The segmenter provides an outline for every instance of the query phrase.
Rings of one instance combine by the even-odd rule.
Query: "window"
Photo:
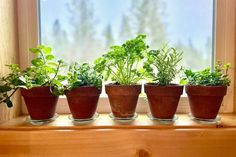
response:
[[[72,62],[70,55],[73,51],[73,56],[76,60],[92,62],[95,57],[105,52],[110,44],[119,44],[126,39],[134,37],[137,32],[148,34],[149,42],[152,48],[158,48],[160,44],[167,42],[183,50],[188,57],[184,56],[183,64],[186,68],[190,67],[196,70],[206,66],[210,66],[214,60],[221,60],[225,62],[229,62],[234,66],[229,70],[232,83],[229,88],[227,97],[224,98],[224,104],[221,109],[222,112],[232,112],[234,108],[234,89],[235,37],[236,27],[235,17],[236,9],[235,11],[236,1],[214,0],[201,0],[197,1],[193,0],[125,0],[127,1],[119,0],[114,1],[108,0],[48,0],[28,0],[24,1],[17,1],[20,59],[20,65],[23,68],[29,65],[32,56],[27,52],[28,48],[36,46],[38,43],[37,37],[40,37],[42,43],[50,45],[54,47],[56,55],[60,57],[67,58],[67,62]],[[82,10],[78,10],[77,17],[70,10],[77,5],[72,3],[83,4],[88,12],[85,16],[92,15],[93,27],[96,31],[93,36],[97,41],[101,41],[102,45],[95,42],[91,43],[97,46],[96,51],[88,50],[84,51],[79,47],[81,38],[73,42],[73,34],[74,30],[71,23],[74,23],[73,16],[79,19],[79,15]],[[152,37],[153,34],[149,32],[147,27],[151,27],[156,28],[162,27],[164,33],[164,40],[156,40],[158,44],[152,44],[153,37],[163,37],[162,35]],[[139,24],[146,24],[144,32],[138,31],[135,19],[123,20],[123,19],[132,17],[130,14],[144,16],[144,21]],[[128,21],[131,29],[132,26],[132,33],[126,36],[120,37],[121,26],[122,21]],[[180,99],[179,112],[187,112],[188,108],[188,101],[185,97]],[[156,23],[150,23],[145,21],[150,14],[148,12],[152,9],[147,9],[150,5],[157,14],[151,14],[152,18],[157,16],[159,20],[155,20]],[[102,109],[105,112],[110,109],[106,98],[101,98],[98,110]],[[65,99],[60,99],[61,105],[57,105],[62,112],[69,112]],[[147,109],[145,100],[139,99],[138,110],[144,111]],[[105,34],[108,34],[112,40],[105,40]],[[64,35],[68,36],[64,42]],[[59,48],[62,44],[65,48]],[[54,39],[58,39],[57,35],[60,37],[58,41]],[[25,111],[23,104],[23,113]],[[94,53],[91,58],[91,53]],[[215,52],[214,57],[212,54]],[[146,6],[146,12],[144,9]],[[137,13],[138,11],[143,13]],[[90,44],[87,48],[90,48]]]
[[[213,51],[212,46],[214,38],[213,34],[214,18],[213,19],[214,4],[213,0],[137,0],[88,0],[40,0],[41,34],[41,41],[43,44],[50,45],[54,48],[57,56],[65,59],[69,62],[77,61],[86,62],[91,62],[97,57],[106,52],[109,47],[114,44],[121,44],[123,41],[134,37],[138,34],[147,34],[148,38],[148,43],[151,49],[158,49],[162,44],[169,43],[185,53],[182,65],[187,68],[191,68],[197,70],[211,65]]]

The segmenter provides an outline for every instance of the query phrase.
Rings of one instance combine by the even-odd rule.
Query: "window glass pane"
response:
[[[147,34],[148,38],[147,42],[153,50],[159,48],[162,44],[167,43],[178,48],[184,52],[184,58],[182,64],[185,68],[192,68],[197,70],[211,65],[212,52],[213,30],[213,0],[40,0],[41,31],[41,42],[51,46],[55,49],[55,53],[58,57],[63,58],[70,62],[76,61],[91,62],[97,57],[106,52],[109,46],[113,44],[121,44],[124,40],[132,38],[139,34]]]

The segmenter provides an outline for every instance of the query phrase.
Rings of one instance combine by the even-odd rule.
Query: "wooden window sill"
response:
[[[26,122],[26,116],[19,117],[9,121],[0,123],[0,156],[13,157],[37,156],[64,157],[78,157],[76,156],[86,157],[155,157],[159,156],[164,157],[207,157],[211,156],[218,157],[235,157],[236,151],[235,147],[236,139],[236,115],[232,114],[221,114],[221,123],[217,124],[200,124],[193,121],[185,114],[178,114],[178,118],[174,124],[162,125],[155,121],[150,120],[146,115],[140,114],[136,120],[130,123],[119,123],[114,121],[106,114],[101,114],[98,119],[92,123],[83,125],[78,125],[74,124],[68,119],[68,115],[61,115],[54,121],[45,125],[39,126],[33,126]]]
[[[205,124],[197,122],[193,120],[186,114],[177,114],[177,119],[174,123],[164,124],[154,120],[149,119],[146,114],[139,114],[137,118],[133,121],[129,122],[120,122],[112,120],[107,114],[100,114],[98,118],[92,122],[87,124],[83,124],[75,123],[68,118],[69,115],[61,115],[54,120],[46,124],[40,125],[35,126],[26,121],[27,116],[23,116],[7,121],[0,123],[0,130],[26,130],[24,131],[31,130],[68,130],[91,129],[185,129],[216,128],[236,128],[236,114],[220,114],[221,120],[218,124]]]

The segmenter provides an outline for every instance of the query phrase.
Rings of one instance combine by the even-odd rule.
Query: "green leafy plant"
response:
[[[8,65],[11,71],[9,74],[1,78],[0,79],[0,103],[4,102],[5,103],[6,103],[8,107],[12,107],[12,103],[10,99],[10,98],[15,92],[18,88],[22,88],[29,89],[34,87],[43,86],[50,86],[53,94],[58,95],[62,94],[63,92],[63,87],[61,83],[65,78],[64,76],[58,74],[61,67],[65,66],[65,65],[62,60],[54,61],[55,57],[52,53],[52,49],[43,45],[39,45],[39,46],[35,48],[31,48],[30,51],[31,52],[37,55],[37,57],[31,61],[32,65],[24,70],[22,72],[17,64]],[[11,93],[9,92],[14,91]]]
[[[18,87],[16,86],[23,84],[23,82],[19,79],[20,75],[20,69],[18,65],[16,64],[10,64],[12,65],[7,65],[9,68],[11,72],[7,75],[3,77],[0,78],[0,103],[4,102],[8,107],[12,107],[13,105],[11,99],[10,99],[12,95],[16,92]]]
[[[61,82],[66,78],[62,75],[59,75],[59,71],[62,67],[66,66],[65,65],[62,60],[56,60],[55,62],[55,57],[52,53],[52,49],[43,45],[39,45],[39,46],[35,48],[31,48],[30,51],[31,52],[37,55],[37,57],[31,61],[32,65],[21,72],[21,76],[20,79],[24,84],[20,86],[20,87],[28,89],[39,86],[49,86],[53,87],[53,93],[56,95],[60,95],[61,93],[60,89],[62,89],[62,85]]]
[[[230,84],[230,80],[228,74],[228,70],[230,66],[230,64],[223,64],[220,62],[218,62],[215,66],[212,72],[210,68],[207,68],[201,71],[194,72],[191,70],[185,70],[185,77],[181,79],[180,83],[182,84],[186,84],[198,86],[229,86]]]
[[[116,84],[123,85],[128,85],[135,84],[144,77],[143,76],[144,71],[141,65],[143,63],[141,62],[144,57],[144,53],[147,49],[148,47],[145,43],[144,41],[146,37],[145,35],[139,35],[135,38],[127,41],[121,46],[111,46],[109,51],[100,58],[96,59],[95,64],[95,70],[103,74],[105,80],[112,79],[110,80],[115,81]]]
[[[94,86],[100,89],[102,86],[102,76],[93,69],[88,63],[85,63],[81,65],[77,64],[79,63],[75,63],[69,67],[69,72],[67,73],[67,77],[68,85],[66,88],[69,90],[77,87],[86,86]]]
[[[143,67],[146,71],[146,77],[152,79],[152,81],[158,84],[159,85],[166,86],[164,85],[169,85],[179,72],[180,72],[181,68],[178,67],[178,63],[181,61],[182,57],[182,52],[178,52],[175,48],[171,47],[167,46],[169,45],[165,45],[159,50],[152,50],[146,53],[146,60]]]

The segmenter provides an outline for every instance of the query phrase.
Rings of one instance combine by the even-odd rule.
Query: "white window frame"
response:
[[[230,77],[232,81],[231,85],[228,89],[228,94],[225,96],[223,104],[220,111],[222,113],[232,113],[236,108],[234,104],[234,91],[235,87],[234,83],[235,78],[234,74],[235,68],[234,63],[235,65],[236,26],[236,0],[215,0],[215,21],[214,36],[215,34],[214,43],[214,58],[211,58],[215,61],[220,60],[224,62],[230,62],[232,66],[229,71]],[[21,68],[24,68],[31,64],[30,61],[34,55],[27,52],[30,47],[34,47],[38,45],[39,34],[38,31],[39,27],[38,4],[38,0],[17,0],[18,25],[19,41],[19,48],[20,64]],[[103,113],[110,112],[110,108],[109,103],[107,96],[102,96],[104,97],[100,97],[98,105],[98,112]],[[189,113],[189,108],[188,99],[186,96],[182,96],[180,100],[179,105],[177,111],[179,113]],[[70,113],[69,108],[65,97],[60,97],[57,109],[57,113]],[[144,112],[148,112],[149,109],[148,104],[144,97],[139,97],[137,108],[138,113]],[[25,105],[22,102],[22,113],[26,115],[27,111]]]

